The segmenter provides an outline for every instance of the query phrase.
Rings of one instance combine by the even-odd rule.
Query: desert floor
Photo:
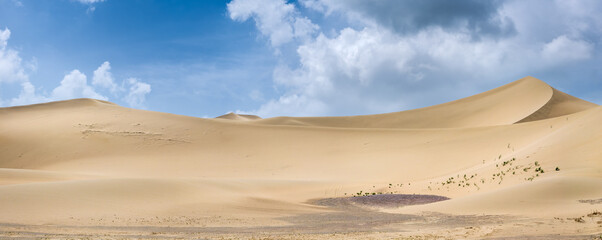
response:
[[[529,77],[471,97],[430,107],[386,114],[340,117],[281,117],[262,119],[256,116],[229,114],[213,119],[196,118],[127,108],[99,100],[80,99],[0,109],[0,239],[602,239],[602,107],[557,90],[536,78]]]

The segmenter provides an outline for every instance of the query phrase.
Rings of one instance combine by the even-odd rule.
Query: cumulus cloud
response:
[[[602,18],[589,9],[598,9],[602,4],[595,2],[582,3],[559,1],[550,4],[546,2],[516,1],[444,1],[440,0],[418,1],[362,1],[306,0],[300,5],[324,15],[326,21],[342,21],[348,25],[323,33],[311,34],[306,41],[298,42],[294,58],[298,59],[298,64],[280,64],[274,69],[273,78],[274,84],[282,94],[250,112],[265,117],[284,115],[304,116],[311,115],[340,115],[373,113],[395,111],[437,103],[431,99],[448,100],[441,97],[442,93],[451,98],[463,97],[483,90],[516,79],[507,79],[530,75],[534,72],[555,68],[562,64],[592,59],[597,45],[602,36]],[[286,9],[273,9],[269,14],[275,16],[284,16],[299,12],[292,3]],[[528,10],[543,6],[541,15],[533,14]],[[257,18],[258,30],[266,35]],[[236,4],[248,3],[252,1],[237,0]]]
[[[388,96],[389,89],[403,85],[409,85],[421,79],[421,75],[414,72],[414,66],[407,64],[416,54],[409,43],[398,41],[396,36],[386,31],[380,31],[372,29],[366,29],[359,31],[347,28],[334,38],[329,38],[324,35],[320,35],[312,42],[299,46],[297,52],[300,59],[300,67],[293,69],[282,65],[274,71],[274,80],[276,84],[287,87],[288,91],[284,96],[261,107],[257,113],[263,116],[271,116],[277,112],[281,114],[287,109],[286,115],[324,115],[334,112],[351,112],[353,108],[362,110],[366,112],[376,112],[395,107],[400,107],[401,103],[391,104],[391,99],[368,95],[376,91],[384,91],[382,96]]]
[[[51,99],[56,100],[63,100],[77,98],[93,98],[103,100],[108,100],[108,98],[96,92],[92,87],[87,84],[87,79],[86,75],[77,70],[78,69],[72,71],[64,77],[59,86],[55,88],[52,92]]]
[[[5,28],[4,30],[0,30],[0,85],[16,83],[21,84],[22,90],[18,96],[8,101],[4,101],[0,99],[0,105],[4,106],[5,102],[11,105],[28,104],[41,102],[46,100],[46,98],[40,96],[35,93],[35,87],[29,81],[29,77],[26,69],[35,69],[35,61],[32,63],[27,63],[23,62],[19,55],[19,52],[8,47],[8,40],[10,39],[11,33],[9,29]]]
[[[287,94],[275,100],[271,100],[264,104],[257,110],[249,112],[243,111],[236,111],[240,114],[252,114],[264,117],[281,116],[309,116],[322,114],[328,112],[328,106],[320,100],[311,98],[309,96],[300,94]]]
[[[18,52],[12,49],[8,48],[8,41],[10,38],[11,33],[9,29],[5,28],[4,30],[0,30],[0,83],[21,82],[28,81],[28,78],[24,64],[21,59]]]
[[[97,86],[108,89],[113,93],[117,92],[119,89],[117,85],[114,81],[113,77],[110,71],[111,67],[109,62],[107,61],[106,61],[94,71],[92,85]]]
[[[142,82],[134,78],[128,78],[122,84],[128,88],[126,89],[117,86],[114,82],[110,71],[110,62],[104,62],[94,73],[93,81],[97,82],[90,85],[85,74],[76,69],[66,74],[57,87],[53,89],[51,93],[47,96],[41,93],[37,93],[34,85],[28,81],[21,83],[22,89],[19,95],[10,101],[10,105],[22,105],[52,101],[65,100],[77,98],[90,98],[104,100],[110,100],[110,98],[98,92],[102,89],[110,89],[113,94],[117,95],[131,107],[140,108],[145,108],[144,103],[147,95],[151,90],[150,84]],[[100,86],[103,87],[99,89],[94,86]],[[108,75],[112,81],[108,81]]]
[[[27,81],[28,82],[25,82],[21,83],[22,89],[18,96],[10,100],[10,106],[23,105],[38,103],[50,101],[50,99],[36,93],[36,90],[34,85]]]
[[[145,100],[147,94],[151,92],[151,85],[141,82],[134,78],[130,78],[126,80],[126,81],[129,86],[129,90],[128,94],[124,97],[124,101],[126,101],[129,105],[133,107],[144,108],[144,104]]]
[[[0,30],[0,85],[7,84],[20,84],[21,90],[18,95],[8,100],[4,100],[0,98],[0,105],[4,106],[6,104],[10,106],[31,104],[51,101],[64,100],[76,98],[92,98],[104,100],[111,100],[101,92],[106,89],[112,94],[123,100],[131,107],[144,107],[146,96],[151,90],[150,84],[142,82],[139,79],[129,78],[124,81],[122,85],[128,88],[121,87],[116,84],[111,70],[110,62],[105,61],[93,72],[92,83],[89,85],[87,76],[79,70],[75,69],[66,74],[57,86],[48,94],[43,91],[43,89],[39,89],[30,81],[29,76],[30,72],[35,71],[36,64],[35,59],[30,63],[24,62],[19,56],[19,52],[8,47],[8,42],[11,33],[9,29]]]
[[[6,30],[0,30],[0,49],[4,50],[6,48],[8,39],[10,38],[10,30],[6,28],[4,29]]]
[[[227,8],[231,19],[238,21],[246,21],[251,17],[255,22],[257,27],[261,34],[268,37],[270,42],[271,46],[276,47],[289,42],[296,38],[302,40],[308,37],[318,29],[318,26],[314,24],[306,17],[299,16],[298,12],[295,9],[295,5],[291,3],[287,3],[283,0],[235,0],[227,4]]]
[[[549,61],[558,62],[563,62],[567,61],[587,59],[591,57],[594,49],[593,45],[585,41],[581,40],[575,40],[571,39],[564,35],[561,35],[543,46],[542,54],[545,59]]]

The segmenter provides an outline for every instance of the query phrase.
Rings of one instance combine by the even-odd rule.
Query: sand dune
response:
[[[579,99],[559,91],[555,89],[552,89],[552,94],[551,98],[547,102],[547,103],[534,112],[528,116],[517,122],[524,122],[533,121],[556,117],[567,115],[589,109],[597,106],[596,104]]]
[[[343,232],[364,216],[382,218],[388,232],[394,231],[393,223],[404,214],[422,215],[433,212],[458,216],[467,214],[517,216],[545,221],[560,234],[576,234],[578,229],[589,229],[578,234],[596,234],[597,220],[588,220],[588,228],[554,221],[583,215],[602,207],[602,126],[602,107],[563,93],[530,76],[504,86],[470,97],[426,108],[386,114],[343,117],[282,117],[263,119],[249,115],[228,114],[212,120],[125,108],[108,102],[89,99],[81,99],[0,109],[0,223],[34,226],[41,224],[124,226],[193,226],[215,227],[216,234],[240,233],[241,229],[225,230],[219,227],[253,228],[258,232],[289,227],[306,231],[328,232],[325,226],[312,226],[313,221],[330,221],[338,210],[310,204],[311,199],[346,197],[362,192],[377,193],[429,194],[450,197],[448,201],[408,207],[346,210],[348,215],[333,226]],[[419,234],[434,234],[421,232],[423,228],[409,224],[398,229]],[[475,239],[485,237],[483,230],[470,232]],[[508,236],[505,226],[497,226],[500,236]],[[450,228],[456,225],[438,224]],[[536,234],[525,230],[524,235]]]
[[[237,114],[232,112],[221,116],[215,117],[219,119],[238,120],[242,120],[244,121],[261,119],[261,118],[255,115]]]
[[[400,112],[372,115],[367,115],[344,117],[278,117],[257,121],[265,124],[284,125],[303,125],[354,128],[447,128],[487,126],[511,124],[521,121],[530,121],[570,114],[594,107],[595,104],[570,96],[555,89],[538,79],[531,77],[527,77],[504,86],[466,98],[442,104],[424,108]]]

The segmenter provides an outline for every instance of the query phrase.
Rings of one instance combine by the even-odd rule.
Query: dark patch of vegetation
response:
[[[587,217],[598,217],[602,216],[602,212],[597,211],[593,211],[592,213],[587,214]]]

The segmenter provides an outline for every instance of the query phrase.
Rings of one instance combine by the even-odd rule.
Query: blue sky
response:
[[[529,75],[542,79],[558,89],[593,102],[602,103],[602,16],[602,1],[454,1],[432,0],[423,1],[245,0],[222,1],[80,0],[35,1],[21,0],[0,0],[0,107],[84,97],[104,99],[124,106],[201,117],[213,117],[232,111],[269,117],[282,115],[299,116],[353,115],[398,111],[441,103],[485,91]]]

